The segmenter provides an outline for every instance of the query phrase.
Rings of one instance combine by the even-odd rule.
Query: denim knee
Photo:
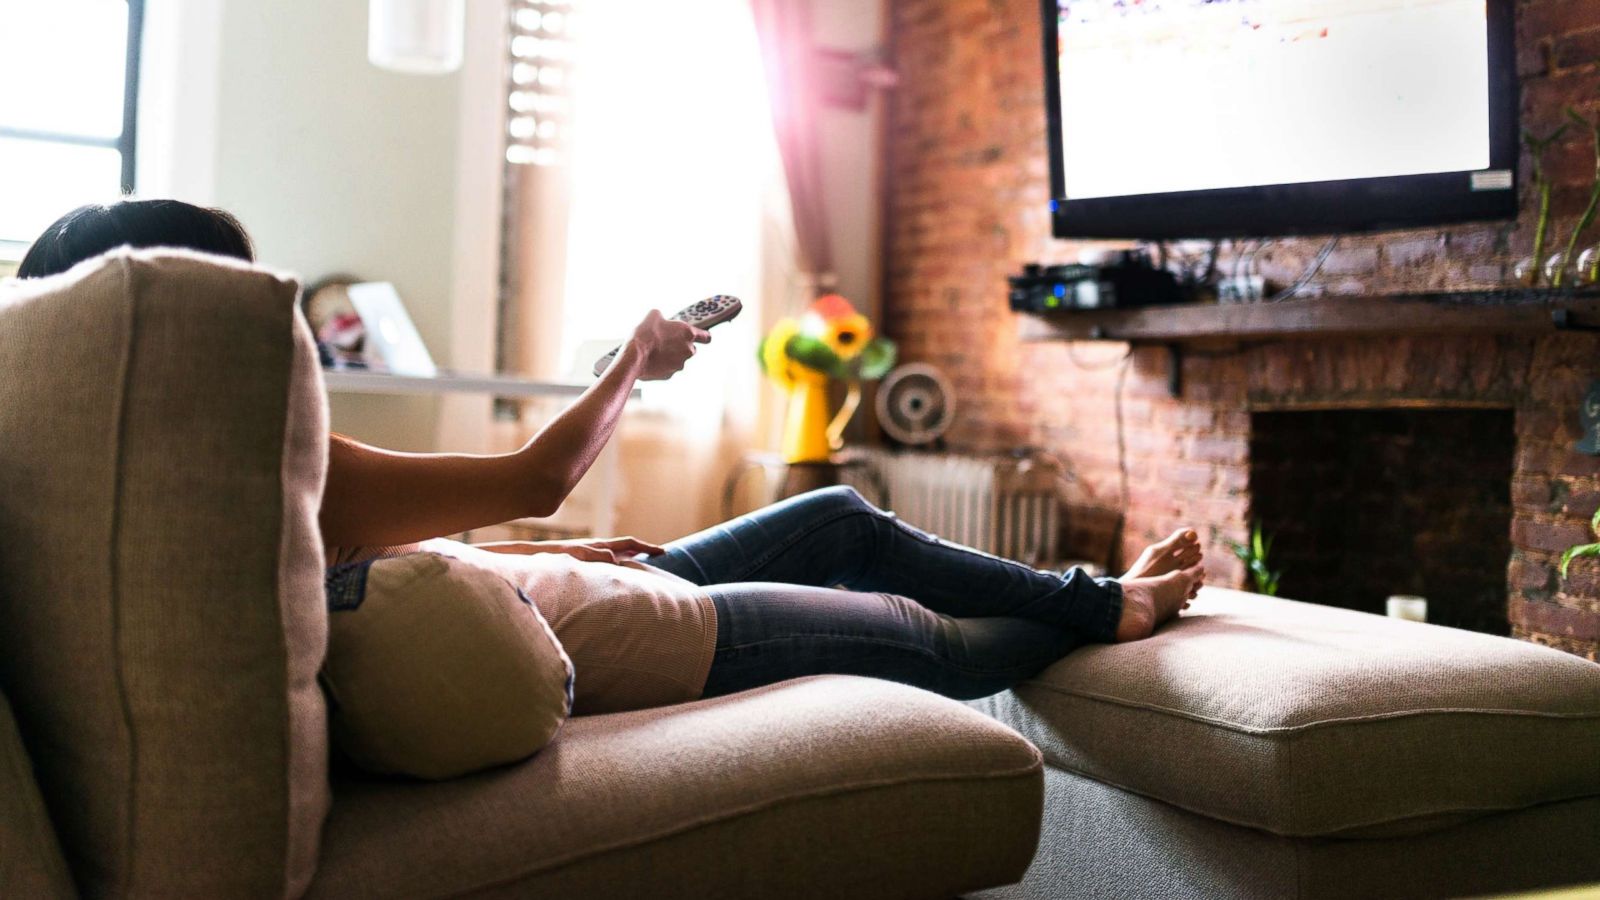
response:
[[[855,487],[844,485],[836,485],[813,490],[806,496],[809,501],[829,510],[876,512],[880,512],[863,497]]]
[[[841,573],[855,573],[869,566],[880,543],[880,530],[887,515],[872,505],[853,487],[840,485],[816,489],[794,498],[797,522],[809,529],[823,529],[828,536],[825,540],[830,567]]]

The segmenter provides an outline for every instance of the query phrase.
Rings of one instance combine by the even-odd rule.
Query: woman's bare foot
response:
[[[1175,617],[1197,593],[1204,580],[1205,570],[1200,564],[1161,575],[1121,580],[1123,598],[1121,614],[1115,634],[1115,642],[1133,641],[1149,637],[1158,626]]]
[[[1123,580],[1163,575],[1181,569],[1190,568],[1201,561],[1202,555],[1197,532],[1189,527],[1175,532],[1166,539],[1147,546],[1134,563],[1123,576]]]

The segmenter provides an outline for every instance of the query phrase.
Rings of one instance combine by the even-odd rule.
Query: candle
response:
[[[1387,616],[1393,618],[1418,622],[1427,622],[1427,600],[1423,597],[1411,595],[1392,595],[1387,600]]]

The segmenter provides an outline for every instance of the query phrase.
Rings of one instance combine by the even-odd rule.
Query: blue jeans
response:
[[[1121,612],[1121,588],[1113,579],[1092,579],[1078,569],[1062,577],[935,538],[872,506],[850,487],[834,487],[803,494],[669,544],[665,554],[641,559],[707,589],[717,609],[717,644],[704,695],[718,696],[804,675],[836,673],[872,676],[914,685],[962,700],[994,694],[1032,675],[1083,643],[1111,641]]]

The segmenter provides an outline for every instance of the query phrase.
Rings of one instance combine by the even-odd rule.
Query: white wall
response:
[[[138,113],[139,123],[136,158],[136,187],[143,196],[175,198],[202,205],[215,205],[217,148],[218,80],[222,34],[223,0],[145,0]]]
[[[453,322],[456,297],[458,146],[463,126],[462,74],[439,76],[402,75],[378,69],[366,61],[367,4],[349,0],[150,0],[141,149],[141,193],[170,195],[223,207],[238,215],[254,237],[261,262],[293,271],[308,282],[338,272],[395,283],[430,350],[441,365],[454,362]],[[438,428],[437,403],[413,398],[334,396],[334,429],[393,448],[432,449]],[[476,305],[493,310],[493,286],[478,278]],[[500,46],[491,38],[488,47],[472,46],[468,54],[498,56]],[[474,0],[476,18],[499,9],[493,0]],[[494,242],[492,230],[480,240]]]
[[[339,272],[394,282],[425,341],[442,363],[448,363],[458,77],[386,73],[366,60],[367,4],[346,0],[227,0],[222,15],[216,179],[216,203],[240,216],[255,237],[262,261],[293,270],[309,281]],[[432,446],[436,424],[432,402],[393,398],[334,396],[334,428],[393,448],[426,449]]]

